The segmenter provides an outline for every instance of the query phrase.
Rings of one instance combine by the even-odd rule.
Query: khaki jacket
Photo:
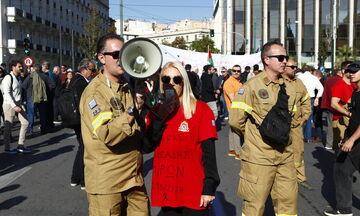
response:
[[[107,194],[121,192],[136,186],[142,186],[144,183],[142,173],[142,155],[140,151],[141,143],[141,137],[140,128],[136,123],[131,127],[128,122],[126,112],[129,107],[133,107],[133,100],[129,91],[127,84],[113,82],[107,79],[101,71],[86,88],[81,97],[80,105],[82,136],[84,144],[85,183],[87,192],[93,194]],[[118,99],[116,103],[114,97]]]
[[[274,149],[263,141],[259,131],[256,127],[256,125],[252,123],[248,117],[248,115],[252,115],[258,124],[261,124],[267,114],[276,102],[280,88],[279,84],[283,83],[283,79],[281,78],[276,82],[271,81],[265,70],[263,72],[254,77],[243,85],[235,97],[230,111],[229,124],[236,133],[240,134],[240,133],[244,134],[244,142],[240,154],[241,159],[252,163],[264,165],[276,165],[286,163],[293,160],[293,150],[291,145],[287,146],[282,153]],[[291,112],[295,104],[294,98],[289,97],[289,112]],[[288,143],[292,143],[290,139]]]
[[[306,88],[300,79],[294,78],[293,80],[287,79],[284,78],[284,80],[286,87],[287,94],[289,95],[289,102],[291,101],[295,102],[295,107],[294,105],[289,103],[289,106],[293,106],[292,114],[292,120],[291,127],[294,128],[301,126],[300,118],[304,118],[307,120],[311,114],[312,110],[311,111],[310,97],[308,93]]]

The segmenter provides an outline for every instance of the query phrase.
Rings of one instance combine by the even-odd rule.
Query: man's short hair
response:
[[[93,63],[94,65],[95,66],[96,66],[95,63],[91,60],[87,58],[85,58],[81,60],[78,66],[78,72],[82,73],[80,72],[84,69],[88,69],[90,63]]]
[[[246,66],[245,69],[246,70],[250,70],[252,68],[250,66]]]
[[[241,69],[241,66],[237,64],[235,64],[232,68],[236,67],[240,67]]]
[[[269,52],[272,46],[275,45],[283,46],[284,45],[280,43],[275,41],[269,41],[271,42],[267,42],[266,45],[265,43],[261,49],[261,59],[264,66],[266,65],[264,59],[264,57],[269,55]]]
[[[208,72],[208,71],[212,66],[213,65],[208,65],[210,64],[203,66],[203,68],[204,72]]]
[[[353,62],[351,61],[347,60],[341,63],[341,69],[344,70],[348,67],[347,66],[351,64]]]
[[[259,65],[257,64],[256,63],[253,67],[254,72],[255,71],[258,71],[259,69]]]
[[[303,73],[307,71],[311,72],[312,70],[310,66],[305,64],[306,65],[303,65],[301,70],[302,72]]]
[[[12,60],[10,63],[10,68],[15,67],[16,67],[17,64],[21,64],[23,63],[19,60]]]
[[[123,37],[120,36],[116,34],[112,33],[109,33],[103,36],[98,40],[97,47],[97,53],[101,53],[104,52],[106,43],[106,41],[112,39],[116,39],[122,42],[123,44],[124,42],[124,41]]]
[[[187,71],[191,71],[192,66],[190,64],[186,64],[185,67],[186,72]]]
[[[45,69],[50,69],[50,63],[48,61],[44,61],[42,64],[42,66],[45,66],[47,68]]]

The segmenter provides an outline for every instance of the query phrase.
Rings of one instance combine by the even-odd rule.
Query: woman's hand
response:
[[[161,119],[166,120],[166,119],[170,113],[174,111],[174,110],[178,105],[174,97],[167,99],[161,104],[159,108],[158,113],[161,118]]]
[[[201,195],[200,207],[204,207],[205,208],[211,205],[213,200],[215,199],[215,196],[205,195]]]

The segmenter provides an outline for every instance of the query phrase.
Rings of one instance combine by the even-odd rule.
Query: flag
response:
[[[214,66],[214,62],[213,61],[211,52],[209,48],[209,45],[208,48],[208,61],[210,65]]]

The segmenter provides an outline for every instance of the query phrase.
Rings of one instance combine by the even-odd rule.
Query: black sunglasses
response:
[[[161,79],[164,84],[170,84],[171,79],[172,79],[174,83],[178,85],[182,83],[183,80],[181,76],[175,76],[171,78],[172,77],[166,76],[162,76]]]
[[[288,65],[290,66],[285,66],[291,68],[292,70],[297,69],[299,68],[295,65]]]
[[[106,55],[110,55],[114,58],[112,59],[118,59],[119,57],[120,51],[115,51],[111,52],[104,52],[101,54]]]
[[[241,70],[232,70],[232,72],[237,73],[241,73]]]
[[[273,56],[268,56],[266,57],[273,58],[277,58],[279,62],[283,62],[285,58],[287,61],[289,58],[289,56],[285,55],[271,55]]]

